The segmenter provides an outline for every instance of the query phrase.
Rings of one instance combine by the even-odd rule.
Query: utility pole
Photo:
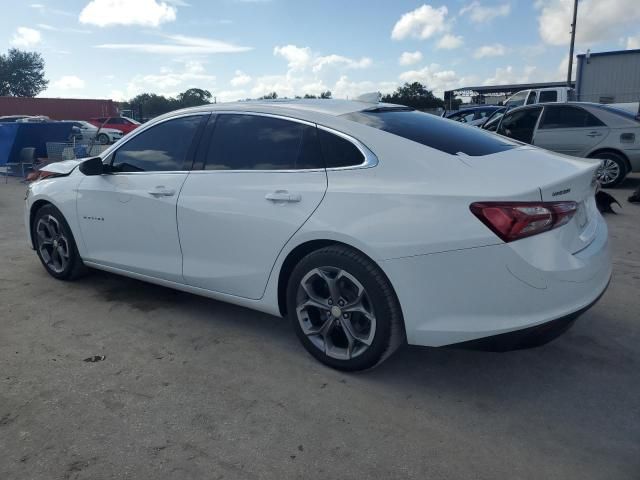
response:
[[[574,0],[573,19],[571,26],[572,28],[571,33],[571,37],[569,57],[567,79],[567,87],[571,88],[573,56],[575,39],[576,28],[577,14],[578,4],[578,0]]]

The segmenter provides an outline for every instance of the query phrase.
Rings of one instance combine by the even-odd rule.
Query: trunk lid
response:
[[[540,191],[540,200],[547,202],[575,201],[578,205],[577,212],[568,224],[540,235],[555,236],[568,251],[574,253],[587,247],[595,237],[598,213],[594,195],[596,190],[596,172],[600,164],[599,160],[585,159],[563,155],[532,147],[523,147],[515,150],[506,151],[494,155],[481,157],[463,157],[463,161],[493,179],[498,178],[507,183],[515,190],[528,190],[535,185]]]

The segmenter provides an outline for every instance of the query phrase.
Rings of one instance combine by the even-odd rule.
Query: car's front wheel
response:
[[[59,280],[71,280],[81,275],[86,269],[77,250],[76,244],[70,229],[61,212],[52,205],[45,205],[37,211],[32,224],[32,233],[37,254],[48,273]]]
[[[602,163],[597,172],[598,179],[602,187],[607,188],[611,188],[620,184],[628,174],[625,160],[619,154],[612,152],[604,152],[593,156],[593,158],[601,159]]]
[[[322,363],[341,370],[353,371],[371,368],[380,363],[395,351],[405,340],[402,315],[397,298],[387,278],[377,265],[362,254],[348,247],[336,245],[317,250],[304,257],[294,269],[289,280],[287,292],[287,308],[297,334],[306,349]]]

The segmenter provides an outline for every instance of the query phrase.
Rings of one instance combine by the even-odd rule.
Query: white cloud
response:
[[[450,34],[446,34],[440,38],[436,45],[436,49],[454,49],[458,48],[463,45],[464,41],[462,36],[458,36]]]
[[[112,49],[132,51],[147,53],[164,54],[199,54],[232,53],[243,52],[252,50],[252,47],[240,46],[222,41],[197,37],[190,37],[182,35],[168,35],[164,37],[171,41],[171,43],[144,43],[124,44],[126,43],[105,44],[97,45],[96,48],[107,49]]]
[[[92,0],[84,8],[81,12],[79,18],[80,23],[96,25],[102,27],[114,25],[138,25],[150,27],[156,27],[163,23],[174,21],[176,18],[176,7],[162,1],[152,0]]]
[[[196,87],[214,91],[214,87],[216,80],[215,76],[207,73],[202,63],[197,61],[189,61],[184,63],[184,66],[177,71],[170,67],[165,67],[161,68],[159,73],[155,74],[136,74],[128,83],[125,92],[120,91],[120,98],[131,98],[138,94],[145,92],[151,92],[168,96],[174,96],[183,91],[189,88]]]
[[[631,36],[627,37],[626,44],[626,49],[640,49],[640,35],[635,35],[637,36]]]
[[[414,52],[403,52],[399,59],[399,65],[406,66],[411,65],[419,62],[423,59],[423,55],[419,50]]]
[[[39,29],[57,32],[62,32],[77,33],[88,34],[92,32],[90,30],[70,28],[64,27],[58,27],[47,24],[39,23],[36,25]]]
[[[60,90],[72,90],[83,89],[85,86],[85,81],[82,79],[74,75],[64,75],[57,80],[52,82],[51,86]]]
[[[236,70],[235,72],[235,76],[232,78],[230,82],[231,86],[236,87],[243,86],[248,84],[252,81],[251,77],[240,70]]]
[[[480,58],[489,57],[500,56],[505,55],[507,51],[506,47],[498,43],[494,43],[496,44],[482,46],[475,50],[474,57],[478,59]]]
[[[334,54],[323,56],[316,54],[308,47],[300,47],[290,44],[283,46],[276,46],[273,51],[274,55],[283,57],[287,60],[289,69],[301,71],[311,67],[314,74],[319,72],[327,67],[334,66],[357,69],[366,68],[372,65],[372,60],[366,56],[359,59],[354,59],[340,55]]]
[[[367,68],[372,65],[372,60],[366,56],[358,60],[353,59],[339,55],[332,54],[325,56],[321,56],[315,59],[313,63],[313,72],[320,72],[323,68],[331,66],[343,66],[347,68],[351,68],[358,69]]]
[[[353,81],[343,74],[335,83],[331,89],[333,98],[353,98],[366,93],[376,92],[391,93],[398,86],[397,82],[381,81],[383,82],[363,81]]]
[[[400,74],[399,79],[403,82],[419,82],[435,92],[441,92],[445,90],[459,87],[464,80],[453,70],[441,70],[439,65],[432,64],[421,69],[407,71]]]
[[[500,85],[526,83],[530,83],[534,77],[540,80],[535,66],[526,66],[522,72],[517,72],[511,65],[504,68],[496,68],[494,75],[483,82],[484,85]]]
[[[223,90],[215,93],[216,101],[221,102],[228,102],[242,100],[248,98],[249,96],[247,91],[242,89],[234,89],[232,90]]]
[[[484,6],[478,0],[474,0],[459,11],[460,15],[469,15],[470,20],[475,23],[483,23],[488,22],[497,17],[503,16],[507,16],[510,14],[511,6],[509,2],[503,4]]]
[[[274,49],[273,54],[277,56],[281,56],[287,60],[289,69],[303,69],[307,67],[311,60],[312,55],[310,47],[298,47],[294,45],[286,45],[284,46],[276,46]]]
[[[583,0],[579,3],[576,36],[576,44],[581,45],[591,45],[598,42],[610,40],[619,36],[621,30],[627,26],[634,27],[640,19],[640,10],[637,0]],[[553,45],[568,45],[570,38],[570,25],[572,20],[573,0],[537,0],[535,4],[540,11],[538,18],[538,28],[540,36],[544,42]]]
[[[393,27],[391,38],[395,40],[401,40],[410,37],[421,39],[427,39],[438,33],[443,32],[447,30],[446,18],[449,11],[445,5],[438,8],[434,8],[424,3],[423,5],[410,12],[403,14]]]
[[[34,46],[41,42],[41,35],[39,31],[31,28],[25,27],[18,27],[12,38],[10,42],[11,45],[16,47],[29,48]]]

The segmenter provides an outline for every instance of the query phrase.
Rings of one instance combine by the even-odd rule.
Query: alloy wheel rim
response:
[[[62,273],[68,265],[70,260],[69,247],[68,241],[61,228],[58,220],[51,215],[46,215],[39,220],[36,226],[36,234],[38,250],[44,262],[49,269],[56,273]]]
[[[316,268],[307,273],[301,281],[297,291],[296,308],[297,318],[303,332],[314,346],[331,358],[342,360],[349,360],[363,354],[371,346],[376,330],[376,319],[370,298],[362,284],[354,276],[339,268],[326,266]]]
[[[599,181],[603,184],[609,184],[615,181],[619,177],[620,173],[620,168],[618,164],[614,161],[610,159],[606,159],[602,161],[602,165],[598,172]]]

